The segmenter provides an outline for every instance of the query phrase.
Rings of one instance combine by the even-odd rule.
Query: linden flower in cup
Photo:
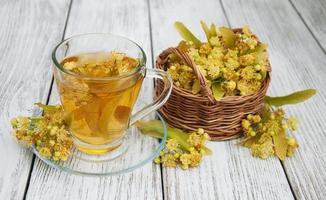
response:
[[[146,68],[146,55],[142,48],[134,42],[121,36],[103,33],[92,33],[74,36],[63,41],[55,47],[52,54],[54,77],[57,87],[61,103],[65,114],[67,125],[73,137],[74,143],[78,150],[87,154],[106,155],[108,161],[111,154],[113,159],[127,151],[129,127],[138,120],[161,107],[166,101],[170,95],[172,87],[172,81],[168,74],[159,70]],[[164,84],[164,89],[157,99],[154,100],[136,113],[131,114],[139,94],[144,78],[161,79]]]
[[[124,131],[127,127],[130,114],[135,103],[144,77],[141,75],[115,81],[98,81],[78,78],[78,75],[90,77],[101,78],[112,77],[122,75],[130,72],[136,68],[139,64],[138,60],[130,57],[123,53],[117,52],[98,52],[94,53],[80,54],[64,58],[61,62],[62,67],[77,76],[65,76],[60,82],[60,78],[57,78],[57,85],[63,107],[67,117],[67,122],[76,139],[95,145],[99,145],[109,143],[122,137]],[[89,153],[101,153],[100,150],[79,147],[79,150]],[[111,151],[109,147],[105,152]]]
[[[92,162],[117,160],[130,149],[127,145],[133,145],[135,138],[130,137],[130,128],[135,122],[160,108],[169,98],[172,88],[172,80],[166,72],[159,70],[146,68],[146,55],[142,48],[136,43],[124,37],[105,33],[91,33],[73,36],[61,42],[54,48],[52,55],[54,78],[62,105],[60,121],[57,123],[56,113],[49,113],[50,118],[46,112],[49,107],[41,106],[45,112],[39,121],[35,122],[30,118],[20,118],[13,121],[14,132],[18,140],[22,140],[31,145],[37,145],[35,149],[43,156],[55,160],[65,160],[68,154],[68,150],[73,144],[78,151],[74,151]],[[143,82],[144,78],[160,79],[164,85],[164,89],[156,99],[146,105],[137,112],[131,113],[136,101]],[[29,127],[33,129],[36,125],[35,134],[30,135]],[[52,125],[51,117],[56,118]],[[79,161],[85,160],[78,156]],[[64,137],[69,135],[69,141]]]

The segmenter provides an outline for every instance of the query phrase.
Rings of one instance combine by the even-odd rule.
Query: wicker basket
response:
[[[266,79],[264,80],[260,89],[255,94],[244,96],[231,96],[223,97],[220,101],[216,101],[210,89],[206,84],[205,77],[204,77],[188,54],[177,48],[168,48],[157,57],[156,64],[156,68],[166,70],[167,68],[166,64],[167,64],[169,54],[173,53],[180,57],[182,61],[193,69],[195,75],[199,80],[201,88],[200,93],[196,95],[192,94],[192,92],[185,89],[174,86],[170,97],[167,102],[159,111],[171,126],[189,131],[195,130],[200,127],[204,129],[211,137],[212,140],[226,140],[239,137],[241,133],[241,120],[248,114],[255,114],[261,111],[263,101],[270,82],[270,74],[271,68],[269,67]],[[156,81],[156,95],[160,94],[164,86],[161,81]]]

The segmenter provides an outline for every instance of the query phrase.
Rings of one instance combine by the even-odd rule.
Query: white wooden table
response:
[[[126,0],[122,1],[102,0],[0,0],[0,167],[0,199],[28,199],[33,200],[42,199],[140,199],[183,199],[187,200],[232,199],[326,199],[326,24],[326,0],[320,0],[203,0],[199,1],[179,0]],[[175,20],[182,21],[204,40],[204,35],[200,29],[199,20],[235,27],[248,24],[261,39],[269,44],[270,59],[273,69],[272,84],[268,94],[279,95],[306,88],[318,88],[318,95],[308,102],[300,105],[287,107],[287,112],[297,116],[301,121],[301,126],[296,136],[301,146],[294,156],[282,162],[274,157],[265,161],[251,157],[248,150],[235,145],[237,141],[219,142],[212,142],[208,145],[213,149],[214,155],[206,158],[199,168],[186,171],[179,169],[167,169],[150,163],[135,171],[124,175],[102,178],[84,177],[72,175],[51,168],[23,148],[17,145],[10,134],[9,120],[14,116],[21,114],[31,114],[29,110],[35,102],[56,102],[56,89],[51,90],[53,84],[52,78],[50,53],[55,45],[63,39],[75,34],[94,32],[109,32],[126,36],[140,44],[146,51],[148,58],[148,67],[152,67],[156,56],[167,47],[176,45],[180,38],[172,26]],[[150,101],[151,95],[142,95],[143,101]],[[152,86],[147,84],[147,94],[151,94]]]

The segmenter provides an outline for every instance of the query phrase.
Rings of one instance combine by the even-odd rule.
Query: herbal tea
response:
[[[139,92],[142,82],[144,76],[140,73],[136,73],[132,75],[124,76],[126,73],[130,73],[138,67],[139,61],[122,53],[114,52],[100,52],[94,53],[83,54],[67,57],[61,61],[61,64],[66,71],[76,76],[66,75],[56,79],[59,93],[70,129],[73,135],[79,140],[88,144],[95,145],[104,145],[118,140],[122,137],[124,132],[128,127],[129,117]],[[79,147],[79,150],[89,153],[105,153],[112,150],[112,148],[102,150]],[[111,78],[118,76],[120,78]]]

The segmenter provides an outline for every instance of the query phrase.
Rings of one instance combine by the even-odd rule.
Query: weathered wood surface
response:
[[[274,158],[264,161],[251,157],[247,149],[235,146],[237,141],[212,142],[208,145],[214,150],[213,156],[207,157],[199,168],[186,171],[178,169],[162,169],[162,174],[159,166],[149,164],[129,174],[104,178],[80,177],[53,169],[36,158],[31,174],[32,155],[21,148],[11,139],[9,119],[19,114],[30,114],[29,110],[34,102],[41,101],[45,102],[47,98],[51,79],[50,61],[50,53],[55,44],[59,42],[63,34],[70,1],[6,1],[0,2],[0,21],[2,25],[0,32],[0,61],[0,159],[0,199],[23,199],[26,187],[26,199],[164,199],[228,199],[325,199],[326,173],[326,152],[325,141],[326,118],[324,113],[326,105],[326,79],[325,34],[326,30],[325,15],[326,2],[321,0],[306,1],[302,0],[285,1],[281,0],[270,1],[266,0],[224,0],[180,1],[164,0],[93,1],[89,0],[73,1],[66,31],[65,37],[77,34],[93,32],[110,32],[123,35],[132,39],[141,45],[147,53],[149,68],[152,59],[167,47],[176,45],[180,38],[174,29],[173,22],[177,20],[182,21],[204,40],[204,35],[200,29],[199,20],[238,27],[248,24],[257,35],[269,45],[270,58],[273,68],[272,84],[270,91],[270,95],[279,95],[310,87],[319,89],[318,95],[308,102],[298,106],[292,106],[285,110],[290,114],[296,115],[301,120],[301,127],[295,136],[299,141],[300,147],[295,156],[283,162]],[[143,95],[140,100],[147,103],[152,97],[152,83],[144,83]],[[57,102],[56,90],[52,89],[51,102]]]
[[[214,152],[212,156],[206,158],[204,162],[199,168],[188,171],[184,171],[180,169],[163,169],[163,174],[164,196],[168,199],[253,199],[293,199],[293,197],[284,172],[280,162],[276,159],[272,159],[264,161],[251,157],[248,150],[237,146],[235,141],[229,141],[227,142],[212,142],[210,145]],[[197,35],[203,40],[205,39],[204,34],[200,27],[199,20],[203,20],[221,25],[228,25],[219,1],[204,0],[202,1],[193,1],[190,5],[189,1],[184,0],[174,1],[161,1],[150,1],[154,55],[158,55],[162,50],[170,46],[175,46],[180,39],[174,28],[173,24],[175,20],[179,20],[185,23]]]
[[[63,0],[49,1],[34,0],[36,1],[23,0],[21,1],[0,1],[0,23],[1,23],[0,36],[0,130],[0,199],[22,199],[27,186],[32,159],[32,154],[16,144],[11,135],[10,130],[10,119],[15,116],[25,114],[31,114],[30,110],[35,102],[46,101],[48,94],[48,89],[51,81],[50,60],[50,55],[52,48],[62,36],[68,8],[69,2]]]
[[[160,167],[151,163],[130,173],[122,175],[102,178],[92,177],[85,177],[73,175],[51,168],[38,159],[36,159],[27,195],[27,199],[35,200],[38,199],[56,199],[60,200],[81,199],[137,199],[141,200],[146,199],[162,199],[162,192]],[[93,32],[108,32],[125,36],[141,44],[148,56],[148,67],[152,66],[151,62],[150,35],[146,1],[142,0],[116,1],[109,1],[103,0],[99,1],[85,0],[80,1],[74,1],[70,13],[65,38],[77,34]],[[142,101],[141,106],[145,103],[152,101],[152,97],[153,85],[151,81],[146,81],[143,85],[143,90],[140,96]],[[51,102],[57,102],[56,89],[52,90]],[[154,144],[146,143],[148,147]]]
[[[299,131],[294,135],[299,140],[300,147],[294,157],[290,158],[283,162],[284,168],[296,198],[299,199],[324,199],[326,196],[325,186],[326,188],[326,149],[325,145],[326,139],[325,133],[326,127],[325,105],[326,97],[326,79],[324,78],[326,74],[326,57],[303,22],[302,22],[289,2],[281,0],[267,1],[261,1],[249,0],[244,3],[241,1],[227,1],[223,1],[228,19],[233,27],[249,24],[256,33],[265,41],[269,44],[270,59],[273,69],[272,83],[270,90],[270,94],[275,95],[281,95],[289,93],[293,91],[308,88],[314,88],[318,89],[318,95],[306,103],[294,106],[289,106],[287,110],[289,114],[297,116],[301,122]]]
[[[297,14],[301,17],[306,26],[308,27],[315,38],[317,42],[323,48],[325,55],[326,53],[326,5],[325,0],[316,0],[312,1],[298,0],[290,0],[291,4],[293,5],[296,10]]]

